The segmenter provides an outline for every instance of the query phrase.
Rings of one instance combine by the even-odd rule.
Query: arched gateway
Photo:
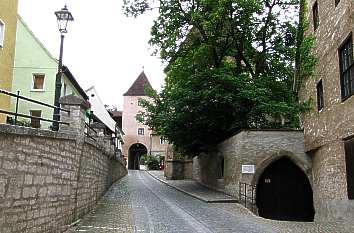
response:
[[[279,220],[302,221],[313,221],[314,217],[313,196],[312,188],[306,175],[300,168],[289,159],[285,157],[283,157],[270,164],[263,172],[258,181],[256,193],[256,202],[259,215],[266,218]]]
[[[139,170],[139,165],[140,157],[145,154],[147,154],[147,149],[143,144],[137,143],[130,146],[128,153],[128,169],[135,170]]]

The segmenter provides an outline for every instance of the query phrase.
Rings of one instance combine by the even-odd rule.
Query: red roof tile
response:
[[[146,96],[145,89],[145,87],[149,87],[152,88],[152,87],[143,70],[141,73],[130,88],[129,89],[123,96]]]

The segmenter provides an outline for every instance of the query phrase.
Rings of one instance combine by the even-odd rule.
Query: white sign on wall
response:
[[[245,174],[254,174],[255,172],[255,165],[242,165],[242,173]]]

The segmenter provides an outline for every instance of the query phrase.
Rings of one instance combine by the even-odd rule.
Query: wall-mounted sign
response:
[[[245,174],[254,174],[255,172],[255,165],[242,165],[242,173]]]

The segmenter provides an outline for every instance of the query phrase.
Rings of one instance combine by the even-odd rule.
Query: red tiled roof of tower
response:
[[[143,70],[141,73],[130,88],[129,89],[123,96],[146,96],[145,89],[145,87],[149,87],[152,88],[152,87]]]
[[[121,117],[122,115],[122,111],[112,111],[110,112],[112,116],[113,117]]]

